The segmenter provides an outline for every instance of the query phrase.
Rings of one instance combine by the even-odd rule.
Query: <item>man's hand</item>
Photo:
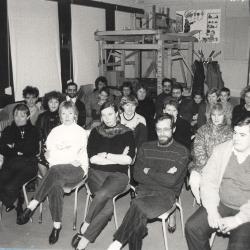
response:
[[[129,151],[129,146],[126,146],[122,154],[125,155],[127,155]]]
[[[219,213],[218,212],[214,212],[216,213],[208,214],[208,223],[211,228],[215,228],[215,229],[219,228],[219,225],[221,217]]]
[[[144,168],[143,170],[145,174],[149,174],[148,173],[150,169],[151,168]]]
[[[169,174],[173,174],[177,172],[177,168],[175,166],[171,168],[166,172]]]
[[[236,216],[232,216],[228,217],[225,217],[220,219],[219,222],[219,229],[222,233],[227,234],[229,234],[231,230],[235,229],[236,228],[242,224],[239,222],[241,221],[237,220]]]
[[[197,204],[201,205],[200,192],[200,184],[201,176],[197,171],[193,170],[190,175],[189,182],[190,187],[193,194],[196,200]]]

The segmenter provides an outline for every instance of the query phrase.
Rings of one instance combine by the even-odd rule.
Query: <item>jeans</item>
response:
[[[85,221],[90,224],[83,236],[91,242],[94,242],[103,229],[111,218],[113,213],[113,205],[112,201],[113,197],[120,193],[124,191],[128,183],[129,179],[127,175],[119,172],[106,172],[98,170],[90,169],[89,171],[88,184],[91,191],[94,197],[90,205],[88,213]]]
[[[37,189],[34,199],[41,202],[48,196],[49,200],[49,205],[52,218],[53,222],[62,222],[63,203],[63,199],[64,193],[63,187],[67,185],[75,185],[83,179],[84,173],[83,169],[80,167],[75,167],[70,164],[61,164],[59,165],[55,165],[51,167],[43,178],[40,184]]]
[[[211,228],[208,223],[207,214],[205,207],[200,207],[188,220],[186,224],[185,229],[186,238],[189,250],[210,250],[209,239],[211,235],[216,229]],[[250,250],[250,223],[244,223],[230,232],[229,238],[229,242],[227,250]],[[239,211],[230,208],[220,203],[218,207],[218,211],[221,216],[224,217],[232,216],[236,215]]]

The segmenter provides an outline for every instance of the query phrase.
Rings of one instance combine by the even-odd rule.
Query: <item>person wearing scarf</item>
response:
[[[72,241],[72,245],[76,250],[85,249],[89,242],[94,242],[108,222],[112,216],[113,212],[113,205],[112,200],[114,196],[124,191],[129,181],[127,174],[128,170],[128,165],[130,165],[135,154],[135,145],[133,133],[130,129],[123,125],[118,120],[118,109],[111,100],[102,105],[100,109],[102,124],[92,130],[89,136],[87,149],[90,162],[90,168],[88,178],[88,185],[93,195],[93,199],[89,208],[85,221],[80,228],[80,232],[73,237]]]

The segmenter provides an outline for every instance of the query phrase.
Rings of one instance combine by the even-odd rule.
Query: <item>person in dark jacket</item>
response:
[[[139,184],[136,189],[137,193],[137,197],[131,202],[131,205],[124,218],[122,223],[114,235],[114,242],[109,246],[108,250],[119,250],[128,242],[130,250],[138,250],[142,249],[142,240],[148,231],[146,227],[148,219],[152,219],[156,218],[170,209],[175,202],[176,198],[180,195],[181,189],[187,170],[188,151],[185,147],[178,143],[173,138],[174,120],[171,115],[166,114],[158,119],[156,123],[156,131],[158,136],[158,140],[144,143],[139,150],[135,167],[134,177]]]
[[[165,102],[163,112],[165,115],[166,113],[171,115],[174,117],[175,125],[176,128],[174,132],[173,136],[175,140],[183,145],[189,149],[191,148],[191,135],[192,137],[191,130],[191,125],[179,115],[178,110],[178,102],[174,99],[169,99]]]
[[[0,200],[6,207],[7,212],[15,208],[14,202],[20,197],[19,195],[22,185],[32,178],[36,176],[38,169],[36,155],[39,150],[39,138],[37,129],[32,125],[29,119],[30,115],[29,108],[24,104],[19,104],[14,107],[13,114],[14,120],[11,125],[5,128],[0,139],[0,154],[4,159],[2,167],[0,171]],[[17,204],[16,208],[18,215],[22,212],[22,198]]]
[[[156,139],[155,126],[155,120],[154,122],[155,114],[155,106],[153,101],[148,95],[148,90],[146,86],[143,84],[141,83],[137,85],[136,91],[136,95],[138,102],[138,104],[135,111],[140,115],[142,115],[146,120],[148,135],[148,140],[154,140]]]
[[[78,111],[78,115],[77,124],[82,127],[85,127],[86,119],[86,111],[85,104],[80,101],[81,100],[77,98],[77,84],[73,82],[69,82],[67,85],[66,90],[66,100],[68,101],[72,101],[75,105]]]
[[[130,165],[135,155],[135,146],[133,134],[131,130],[119,122],[118,115],[118,109],[114,102],[108,101],[101,106],[101,112],[102,124],[92,130],[89,136],[87,149],[90,163],[90,166],[88,178],[88,183],[90,190],[93,195],[93,199],[91,203],[84,223],[81,225],[80,232],[73,237],[72,242],[72,246],[76,249],[83,250],[90,242],[94,242],[106,225],[112,216],[113,212],[113,206],[112,199],[118,194],[124,191],[127,186],[129,179],[127,175],[128,171],[128,165]]]
[[[39,160],[39,171],[42,176],[44,176],[46,172],[49,167],[49,164],[44,155],[46,151],[46,148],[45,143],[48,136],[52,129],[60,124],[59,110],[59,106],[63,99],[63,97],[61,93],[56,91],[52,91],[50,92],[45,94],[44,98],[43,99],[43,106],[45,110],[46,111],[40,114],[36,123],[36,126],[38,130],[40,139],[40,153],[38,158]]]
[[[161,115],[165,99],[169,97],[171,97],[172,92],[173,82],[172,80],[168,78],[164,78],[162,81],[162,93],[157,96],[155,105],[156,113],[157,117]]]
[[[238,105],[234,107],[232,115],[232,124],[234,125],[240,120],[243,118],[248,117],[250,116],[250,86],[248,86],[244,88],[241,93],[241,97],[244,101],[243,103]]]

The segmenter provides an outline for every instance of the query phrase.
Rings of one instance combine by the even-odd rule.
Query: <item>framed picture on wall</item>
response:
[[[186,33],[195,30],[200,30],[200,32],[199,33],[195,35],[198,40],[203,42],[207,42],[216,43],[220,42],[220,30],[221,10],[219,9],[206,9],[202,10],[197,10],[177,11],[176,14],[176,21],[181,19],[180,16],[182,16],[182,31],[177,31]]]

